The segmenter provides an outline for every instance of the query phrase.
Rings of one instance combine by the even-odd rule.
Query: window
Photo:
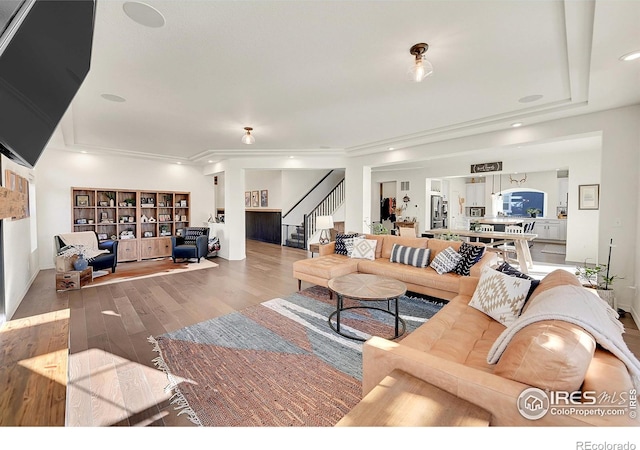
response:
[[[503,192],[503,202],[502,206],[505,214],[511,216],[529,216],[528,209],[538,209],[538,216],[544,216],[545,207],[546,193],[541,191],[527,190],[516,190],[509,192]]]

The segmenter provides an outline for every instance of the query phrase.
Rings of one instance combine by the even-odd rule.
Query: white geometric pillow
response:
[[[462,258],[462,255],[461,255],[451,247],[449,247],[444,250],[438,253],[430,264],[430,265],[437,273],[441,275],[450,272],[454,270]]]
[[[531,280],[510,276],[487,266],[482,269],[480,279],[469,305],[491,317],[505,326],[509,326],[512,323],[519,317],[527,297],[528,292],[531,286]]]
[[[363,236],[358,236],[354,237],[346,238],[343,241],[347,252],[346,255],[350,257],[352,253],[354,245],[354,242],[359,240],[363,240],[366,238]]]
[[[354,239],[353,246],[350,257],[356,259],[362,259],[375,260],[375,252],[377,244],[377,240],[358,239]]]

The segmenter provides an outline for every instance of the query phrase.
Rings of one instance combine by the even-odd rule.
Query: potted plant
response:
[[[527,214],[531,215],[530,216],[530,217],[535,218],[537,217],[537,214],[541,212],[539,209],[535,208],[530,208],[526,210]]]
[[[104,193],[105,197],[109,199],[110,207],[114,207],[115,205],[116,192],[106,192]]]
[[[584,281],[583,286],[590,288],[595,289],[601,299],[606,301],[610,307],[615,308],[615,297],[612,285],[615,279],[622,279],[617,275],[610,273],[611,250],[612,246],[612,239],[609,247],[608,264],[595,264],[589,265],[586,259],[582,265],[576,267],[575,275]]]

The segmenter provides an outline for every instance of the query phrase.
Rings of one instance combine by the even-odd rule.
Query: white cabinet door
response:
[[[567,207],[568,197],[568,178],[558,178],[558,206],[563,207]]]
[[[559,220],[550,220],[546,219],[544,220],[536,220],[534,228],[533,233],[537,234],[537,239],[544,240],[566,240],[566,224],[562,224],[563,221]],[[563,227],[565,229],[563,237]]]
[[[466,186],[466,193],[467,197],[465,200],[465,206],[470,207],[485,207],[485,183],[468,183]]]

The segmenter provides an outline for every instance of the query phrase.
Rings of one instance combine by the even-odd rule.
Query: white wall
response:
[[[11,319],[39,271],[39,260],[38,243],[33,237],[32,229],[37,221],[36,212],[34,206],[41,203],[30,193],[31,216],[27,218],[18,220],[3,219],[4,264],[1,269],[4,273],[5,287],[5,313],[7,321]],[[4,186],[5,171],[9,170],[29,180],[30,185],[36,184],[35,172],[13,162],[1,155],[2,181]],[[53,284],[50,289],[56,289]]]
[[[245,174],[245,190],[249,192],[267,190],[268,192],[268,205],[265,209],[273,209],[282,210],[283,201],[282,196],[282,170],[247,170]]]
[[[300,200],[301,196],[308,192],[330,171],[326,169],[308,169],[306,170],[288,170],[282,171],[282,207],[283,213],[287,212]]]
[[[84,154],[47,148],[42,155],[36,167],[38,208],[38,242],[40,269],[54,268],[53,259],[54,250],[53,238],[56,234],[71,232],[71,187],[78,187],[149,190],[187,191],[191,193],[190,212],[192,226],[202,226],[213,210],[214,194],[212,177],[202,175],[202,168],[159,161],[93,154]]]

